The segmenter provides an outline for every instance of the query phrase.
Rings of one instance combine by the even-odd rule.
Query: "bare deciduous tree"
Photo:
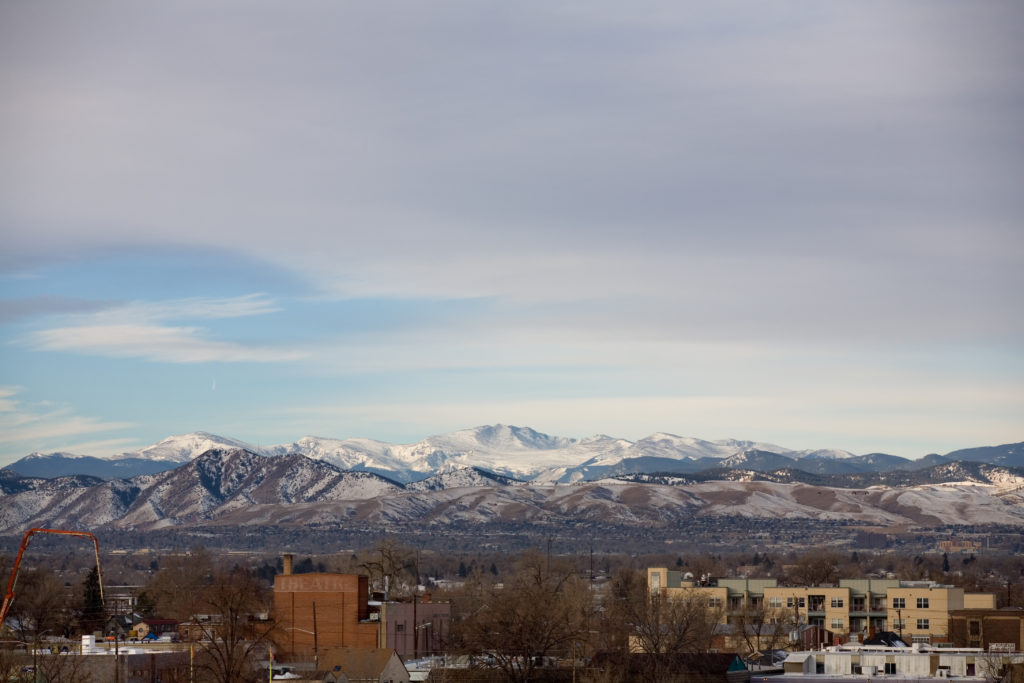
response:
[[[63,654],[54,652],[37,655],[34,659],[36,669],[38,673],[34,680],[46,681],[50,683],[97,683],[99,679],[90,669],[89,657]]]
[[[767,607],[763,601],[756,605],[747,606],[730,617],[739,639],[746,647],[746,654],[765,653],[779,649],[785,649],[789,642],[790,633],[795,625],[794,611],[784,608]]]
[[[829,551],[817,551],[801,555],[789,573],[789,579],[792,583],[809,586],[820,586],[834,583],[838,575],[838,567],[844,559],[837,554]]]
[[[604,673],[613,680],[626,680],[638,674],[645,680],[654,681],[665,680],[669,673],[664,667],[670,666],[670,660],[659,655],[706,652],[710,649],[714,633],[723,616],[722,606],[710,606],[708,599],[697,591],[669,597],[659,592],[651,592],[642,573],[631,570],[623,570],[612,580],[605,602],[605,622],[602,626],[610,635],[603,645],[609,669]],[[629,666],[628,659],[640,654],[641,666]]]
[[[367,573],[373,586],[382,591],[386,591],[392,596],[408,594],[414,591],[419,581],[419,569],[416,551],[401,545],[388,537],[380,542],[370,558],[360,564],[360,568]]]
[[[159,571],[147,582],[144,592],[153,603],[155,616],[183,620],[195,613],[195,599],[202,594],[203,589],[210,583],[213,571],[213,562],[208,552],[201,548],[197,548],[185,555],[172,555],[161,559]]]
[[[572,565],[560,560],[551,560],[537,552],[527,552],[520,561],[513,576],[505,584],[477,585],[473,589],[479,591],[474,600],[465,606],[475,610],[462,616],[454,628],[456,641],[465,653],[482,657],[499,669],[508,681],[527,681],[533,679],[539,668],[545,666],[549,659],[571,657],[581,649],[587,639],[591,615],[592,599],[588,584],[580,578]]]
[[[45,634],[63,635],[68,607],[64,585],[51,569],[41,567],[26,571],[22,571],[18,579],[16,599],[11,604],[9,618],[19,639],[26,643],[34,641]]]
[[[240,569],[215,573],[194,602],[195,611],[190,626],[201,634],[200,647],[196,654],[196,669],[199,681],[209,681],[213,683],[232,683],[249,679],[256,673],[257,661],[266,653],[273,624],[261,615],[269,613],[269,597],[267,587],[251,573]]]

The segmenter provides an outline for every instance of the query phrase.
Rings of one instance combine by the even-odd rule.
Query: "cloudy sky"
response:
[[[514,2],[128,1],[0,3],[0,465],[37,450],[110,455],[200,429],[264,445],[315,435],[404,442],[479,424],[516,424],[571,438],[603,433],[634,439],[659,431],[711,439],[728,437],[909,456],[1024,440],[1024,42],[1024,4],[1017,2]]]

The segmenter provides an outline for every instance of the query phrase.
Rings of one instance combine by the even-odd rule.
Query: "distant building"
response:
[[[901,581],[897,579],[842,579],[834,586],[781,586],[772,578],[731,578],[695,580],[680,572],[663,568],[648,568],[649,590],[667,596],[697,595],[707,600],[708,607],[723,607],[722,623],[735,623],[744,610],[761,609],[772,611],[779,618],[828,630],[841,642],[861,642],[880,631],[895,631],[909,643],[950,643],[949,615],[952,610],[995,608],[995,595],[988,593],[965,593],[963,588],[926,581]]]
[[[978,551],[982,549],[982,543],[978,541],[966,539],[950,539],[938,542],[938,550],[942,552],[953,553],[961,553]]]

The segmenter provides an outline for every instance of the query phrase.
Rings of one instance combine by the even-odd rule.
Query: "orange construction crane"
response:
[[[39,533],[66,535],[90,538],[93,542],[95,550],[97,577],[98,578],[101,602],[103,598],[103,592],[98,540],[95,535],[89,532],[70,530],[64,530],[41,528],[33,528],[25,533],[13,567],[0,613],[0,625],[2,625],[6,618],[15,596],[14,590],[22,557],[33,535]]]

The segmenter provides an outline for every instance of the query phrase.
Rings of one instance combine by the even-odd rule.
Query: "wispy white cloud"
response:
[[[0,386],[0,413],[14,411],[18,402],[12,399],[18,392],[20,388]]]
[[[125,320],[144,321],[198,319],[225,319],[263,315],[280,311],[281,308],[273,298],[261,293],[254,293],[242,296],[224,298],[212,297],[198,297],[169,301],[148,302],[144,301],[135,301],[97,313],[89,318],[98,322],[109,320]]]
[[[37,331],[28,336],[27,343],[35,350],[73,352],[111,357],[138,358],[159,362],[180,363],[229,362],[289,362],[305,357],[304,351],[243,344],[210,338],[209,330],[194,326],[177,326],[161,324],[165,321],[188,319],[223,319],[262,315],[281,310],[273,300],[263,295],[256,294],[231,298],[197,298],[160,302],[134,302],[86,315],[69,316],[71,324]]]
[[[23,456],[32,451],[43,450],[68,450],[76,453],[71,448],[92,443],[121,443],[129,440],[118,437],[96,440],[83,441],[82,436],[122,431],[133,427],[131,422],[109,421],[94,417],[77,415],[74,410],[66,406],[55,406],[42,402],[27,403],[17,398],[23,391],[20,387],[0,386],[0,459],[5,460]]]
[[[107,325],[85,325],[44,330],[31,335],[36,349],[47,351],[66,351],[114,357],[140,358],[159,362],[182,363],[226,362],[284,362],[297,360],[308,355],[302,351],[246,346],[235,343],[205,339],[201,329],[190,327],[172,327],[136,324],[111,324]]]

